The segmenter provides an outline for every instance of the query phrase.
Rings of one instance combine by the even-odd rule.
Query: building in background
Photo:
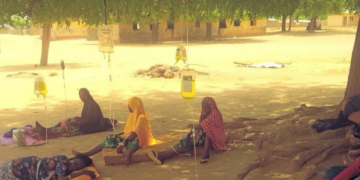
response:
[[[359,18],[359,14],[354,14],[347,12],[345,12],[345,13],[337,15],[328,15],[327,24],[330,27],[346,27],[357,26],[358,24]]]

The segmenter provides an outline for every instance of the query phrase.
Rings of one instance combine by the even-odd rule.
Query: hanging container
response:
[[[188,69],[186,69],[181,72],[181,94],[182,98],[183,98],[188,102],[195,97],[195,77],[196,73],[194,70]]]
[[[47,88],[45,80],[43,77],[36,77],[34,83],[34,94],[37,95],[38,98],[41,94],[45,99],[45,97],[47,93]]]

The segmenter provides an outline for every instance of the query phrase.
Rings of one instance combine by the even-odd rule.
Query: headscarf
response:
[[[150,122],[150,120],[144,109],[142,101],[137,97],[133,97],[129,99],[128,104],[132,111],[132,113],[129,113],[124,129],[124,136],[127,136],[126,137],[132,132],[136,133],[138,138],[139,147],[148,146],[152,145],[153,143],[153,139],[151,127]]]
[[[98,127],[100,126],[103,127],[104,125],[104,120],[102,112],[99,105],[97,104],[86,88],[82,88],[78,91],[85,93],[87,97],[87,100],[84,104],[81,115],[81,131],[85,131],[88,133],[92,133],[92,131],[97,131],[102,129]]]
[[[212,145],[213,146],[215,150],[226,150],[225,137],[225,128],[221,112],[218,109],[216,103],[214,99],[210,97],[206,97],[202,100],[208,103],[210,107],[210,112],[207,116],[204,111],[201,112],[200,123],[206,134],[211,139]]]

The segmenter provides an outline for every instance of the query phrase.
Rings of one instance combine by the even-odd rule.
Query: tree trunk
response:
[[[292,25],[293,21],[292,17],[293,16],[289,15],[289,26],[288,30],[290,33]]]
[[[206,25],[206,38],[207,40],[211,40],[212,38],[212,22],[207,22]]]
[[[287,18],[286,14],[282,14],[282,30],[280,31],[285,32],[286,30],[286,18]]]
[[[152,24],[152,43],[154,44],[158,43],[158,31],[159,23],[158,22],[154,24]]]
[[[349,97],[360,93],[360,50],[359,52],[360,46],[360,19],[359,22],[355,39],[355,41],[352,54],[351,63],[349,72],[348,81],[344,97],[344,99],[347,99]]]
[[[46,66],[48,63],[48,55],[50,42],[51,32],[51,24],[44,24],[42,30],[42,48],[41,55],[40,66]]]
[[[313,16],[311,19],[310,25],[309,28],[309,32],[314,32],[314,31],[316,27],[316,16]]]

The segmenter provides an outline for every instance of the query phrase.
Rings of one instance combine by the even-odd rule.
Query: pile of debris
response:
[[[170,79],[176,77],[181,77],[181,72],[180,68],[176,66],[172,66],[161,64],[157,64],[155,65],[150,67],[148,70],[140,69],[139,70],[135,72],[135,77],[140,76],[145,76],[153,78],[158,78],[163,77],[167,79]]]

